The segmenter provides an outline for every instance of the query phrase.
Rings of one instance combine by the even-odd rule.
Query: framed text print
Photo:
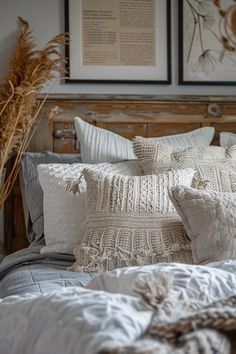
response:
[[[66,49],[66,55],[68,63],[68,83],[88,83],[92,82],[107,83],[140,83],[167,84],[171,83],[171,60],[170,56],[171,48],[170,17],[170,0],[65,0],[65,30],[70,33],[70,42]]]
[[[236,2],[232,0],[179,0],[179,83],[186,85],[236,85]]]

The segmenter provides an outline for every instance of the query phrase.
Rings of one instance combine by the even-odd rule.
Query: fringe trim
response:
[[[103,272],[107,270],[107,263],[109,262],[114,263],[115,259],[123,263],[127,266],[143,266],[147,264],[147,258],[154,256],[169,259],[171,262],[171,257],[176,253],[183,251],[191,251],[191,247],[189,243],[189,245],[176,243],[172,245],[169,249],[162,253],[158,253],[152,248],[145,250],[141,249],[134,251],[129,251],[117,246],[115,250],[108,250],[107,248],[103,248],[97,244],[93,244],[89,246],[85,244],[82,244],[76,247],[75,254],[78,260],[69,270],[76,271],[80,271],[87,272],[91,271],[96,272]],[[79,264],[84,257],[84,264]]]
[[[82,179],[84,176],[84,170],[83,170],[78,178],[67,178],[65,181],[65,188],[67,192],[73,193],[74,196],[81,193],[80,187],[81,181],[82,183]]]

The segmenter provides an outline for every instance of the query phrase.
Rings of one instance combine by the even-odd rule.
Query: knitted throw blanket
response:
[[[99,354],[228,354],[232,353],[231,348],[230,341],[227,334],[236,329],[236,296],[220,300],[207,305],[200,302],[181,300],[175,300],[168,296],[172,287],[172,279],[170,275],[166,273],[161,273],[158,279],[151,276],[145,277],[138,282],[136,290],[143,305],[153,310],[153,315],[148,329],[143,337],[138,339],[132,346],[123,348],[111,347]],[[236,337],[236,331],[233,337]]]

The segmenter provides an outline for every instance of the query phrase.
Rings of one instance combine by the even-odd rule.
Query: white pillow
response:
[[[80,241],[82,236],[78,229],[85,219],[85,213],[86,185],[84,180],[82,179],[80,187],[82,193],[75,196],[67,191],[65,187],[66,180],[69,178],[78,178],[84,168],[90,166],[83,164],[46,164],[38,166],[39,180],[43,190],[44,210],[44,231],[46,246],[41,249],[41,253],[57,252],[73,254],[73,249]],[[115,164],[105,163],[92,166],[98,170],[113,174],[120,174],[130,176],[142,174],[141,170],[137,161],[128,161]]]
[[[233,145],[236,145],[236,134],[229,132],[223,132],[221,133],[220,134],[220,146],[227,147],[229,147]]]
[[[105,129],[99,128],[88,123],[77,117],[75,117],[75,127],[78,140],[80,144],[82,161],[86,163],[92,163],[111,162],[134,159],[136,158],[133,152],[132,143],[131,141]],[[213,138],[215,130],[213,127],[204,127],[188,133],[180,134],[157,138],[149,138],[160,143],[182,148],[191,147],[200,147],[209,146]]]
[[[200,265],[193,265],[177,263],[159,263],[153,265],[122,268],[107,272],[102,273],[92,279],[86,287],[90,289],[104,291],[112,293],[119,293],[137,297],[137,286],[138,282],[145,278],[149,277],[158,280],[162,274],[170,274],[173,278],[173,286],[170,295],[174,297],[174,299],[192,299],[204,301],[205,303],[212,302],[220,298],[231,296],[236,292],[236,274],[219,269]]]

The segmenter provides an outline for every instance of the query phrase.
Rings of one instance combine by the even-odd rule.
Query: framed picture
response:
[[[179,84],[190,85],[236,85],[236,4],[234,0],[222,0],[218,1],[208,0],[179,0]],[[233,18],[235,24],[233,25]]]
[[[68,78],[66,83],[126,83],[171,84],[171,40],[170,17],[170,0],[65,0],[65,30],[70,33],[70,42],[66,49]]]

